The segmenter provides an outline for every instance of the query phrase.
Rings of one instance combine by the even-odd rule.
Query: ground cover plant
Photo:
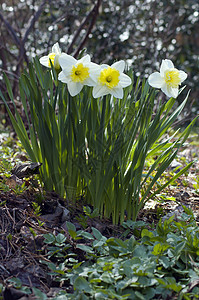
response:
[[[184,211],[181,216],[177,221],[173,221],[174,216],[164,222],[160,221],[154,231],[146,229],[147,225],[143,222],[123,223],[129,227],[140,228],[141,238],[136,240],[134,235],[125,240],[113,237],[107,238],[100,233],[96,228],[92,228],[92,234],[81,230],[77,232],[75,226],[71,223],[67,223],[68,230],[72,239],[75,243],[75,248],[83,250],[85,257],[85,262],[78,260],[78,256],[74,256],[74,250],[71,255],[70,247],[74,249],[74,244],[66,244],[66,237],[60,233],[56,236],[46,233],[44,242],[49,245],[48,257],[57,256],[59,264],[55,264],[51,262],[44,262],[51,270],[50,274],[58,281],[68,281],[74,286],[74,294],[66,293],[68,299],[170,299],[177,295],[179,299],[198,299],[199,290],[198,286],[199,264],[198,258],[199,252],[199,230],[191,211],[184,206]],[[87,244],[81,242],[82,238],[87,240]],[[60,294],[64,295],[63,290]]]

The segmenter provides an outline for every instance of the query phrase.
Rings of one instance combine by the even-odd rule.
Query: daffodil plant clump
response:
[[[157,182],[174,159],[187,137],[195,120],[182,132],[175,137],[166,134],[183,109],[189,96],[174,110],[175,99],[180,93],[179,85],[188,77],[186,73],[175,68],[172,62],[167,59],[162,61],[160,71],[150,75],[147,81],[134,77],[132,67],[126,73],[125,68],[126,64],[123,60],[115,62],[110,66],[105,64],[99,65],[91,61],[91,57],[87,54],[77,59],[61,51],[58,42],[52,47],[52,51],[49,55],[36,58],[19,80],[20,98],[27,118],[28,130],[17,110],[8,78],[4,76],[9,97],[12,101],[15,109],[15,114],[10,110],[6,97],[1,92],[0,94],[6,106],[14,128],[26,151],[32,161],[42,163],[40,175],[44,188],[49,191],[54,190],[60,195],[74,202],[83,197],[85,204],[90,205],[99,211],[100,215],[112,219],[113,224],[121,223],[126,219],[136,220],[139,212],[146,202],[175,180],[189,168],[192,163],[183,168],[173,177],[163,184]],[[156,101],[157,90],[152,87],[160,89],[170,98],[166,102]],[[150,167],[146,169],[146,162],[155,156]]]

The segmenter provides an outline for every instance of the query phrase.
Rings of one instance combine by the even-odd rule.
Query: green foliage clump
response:
[[[129,71],[133,83],[125,89],[123,99],[117,99],[108,95],[98,99],[93,98],[91,88],[84,86],[83,90],[75,97],[71,97],[65,84],[57,80],[57,74],[55,69],[44,71],[36,58],[25,74],[22,74],[19,83],[20,97],[27,119],[28,131],[16,107],[10,83],[5,75],[8,94],[15,108],[15,116],[11,111],[3,94],[0,95],[4,102],[15,130],[23,146],[32,161],[41,163],[41,182],[48,191],[53,190],[72,201],[76,201],[76,196],[83,195],[87,204],[98,210],[101,215],[112,219],[113,223],[123,223],[126,214],[128,219],[136,220],[138,213],[147,201],[162,190],[187,170],[193,164],[191,162],[170,179],[157,187],[154,185],[175,158],[179,149],[187,138],[195,120],[174,140],[175,135],[170,137],[165,135],[182,111],[188,99],[188,95],[178,107],[174,109],[175,99],[171,98],[166,103],[156,103],[156,92],[149,87],[148,82],[142,82]],[[145,172],[148,158],[153,162]],[[154,116],[154,107],[156,111]]]
[[[96,228],[92,228],[92,234],[85,231],[76,231],[74,224],[68,223],[68,231],[72,239],[69,244],[63,234],[54,235],[50,234],[44,235],[48,251],[48,257],[52,262],[43,262],[49,267],[52,279],[67,285],[63,288],[59,295],[65,295],[69,299],[165,299],[178,297],[178,299],[198,299],[199,289],[194,283],[198,280],[199,273],[198,269],[199,265],[199,229],[192,213],[188,208],[184,207],[184,211],[179,219],[175,221],[171,218],[162,222],[161,219],[154,231],[146,229],[143,224],[136,224],[141,228],[140,232],[141,236],[138,240],[132,235],[126,240],[112,237],[108,238],[102,235]],[[74,292],[67,292],[68,285],[73,286]],[[53,260],[54,256],[57,258],[56,264]]]

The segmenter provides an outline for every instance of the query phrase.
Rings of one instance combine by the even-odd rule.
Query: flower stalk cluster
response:
[[[35,58],[26,73],[21,75],[19,82],[20,97],[26,117],[25,125],[17,109],[9,80],[4,73],[4,78],[8,92],[5,97],[0,90],[0,97],[4,102],[15,130],[31,161],[41,163],[40,174],[40,182],[46,191],[54,191],[61,196],[75,203],[82,194],[86,204],[98,210],[100,215],[111,219],[114,224],[122,223],[125,219],[136,220],[139,213],[149,199],[153,198],[181,175],[186,172],[193,162],[183,168],[176,174],[163,183],[159,180],[176,156],[189,134],[196,119],[174,140],[169,134],[165,135],[179,115],[187,103],[188,95],[175,110],[174,106],[180,85],[188,74],[175,68],[171,60],[163,60],[159,71],[150,75],[147,82],[135,78],[130,67],[128,75],[124,74],[125,62],[121,60],[110,65],[93,63],[88,53],[79,59],[62,52],[57,42],[52,48],[52,52],[39,59]],[[149,85],[162,90],[170,99],[166,102],[159,101],[156,105],[156,110],[154,115],[154,107],[156,94]],[[10,109],[7,94],[12,102],[12,110]],[[42,65],[46,66],[49,70],[43,70]],[[99,102],[93,99],[103,97]],[[124,88],[129,87],[124,93]],[[148,161],[152,162],[150,167]]]

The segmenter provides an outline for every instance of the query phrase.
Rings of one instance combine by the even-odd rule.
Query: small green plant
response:
[[[68,242],[67,244],[66,237],[62,234],[60,233],[56,236],[50,233],[46,234],[44,234],[44,239],[45,237],[44,244],[45,242],[48,246],[48,258],[50,258],[54,256],[58,258],[58,259],[63,258],[65,258],[67,254],[67,250],[71,248],[71,246]]]
[[[41,215],[41,206],[37,203],[39,202],[32,202],[32,205],[34,210],[34,214],[38,217]],[[39,218],[37,218],[37,221],[40,227],[42,227],[44,224],[44,222],[40,221]]]
[[[98,209],[94,209],[93,212],[89,206],[83,206],[83,210],[86,216],[88,216],[90,218],[94,218],[99,217],[99,213]]]
[[[140,228],[141,232],[139,239],[135,239],[133,235],[129,238],[125,240],[117,238],[107,238],[100,233],[97,229],[92,228],[92,235],[87,237],[85,232],[84,238],[88,240],[90,246],[82,245],[82,242],[77,240],[76,248],[80,249],[85,253],[83,261],[79,261],[77,257],[71,260],[67,259],[58,264],[52,263],[46,263],[50,270],[50,274],[58,281],[67,282],[66,287],[70,283],[74,289],[73,293],[66,293],[68,299],[78,299],[79,295],[84,299],[98,298],[101,299],[166,299],[170,298],[187,299],[198,299],[199,288],[196,285],[190,292],[189,287],[191,282],[198,278],[198,272],[199,262],[198,258],[199,240],[199,230],[191,210],[185,207],[180,220],[176,222],[171,218],[163,222],[160,220],[155,230],[153,231],[146,229],[144,222],[137,222],[128,221],[124,223],[124,227],[133,230]],[[49,236],[49,242],[55,242],[55,237]],[[71,252],[71,248],[66,251]]]
[[[78,214],[80,215],[76,216],[76,219],[83,228],[86,229],[88,225],[88,216],[82,214]]]
[[[197,194],[198,193],[199,195],[199,176],[195,176],[197,177],[192,179],[197,183],[193,184],[193,186],[194,188]]]
[[[41,206],[36,202],[32,202],[33,210],[34,208],[34,213],[36,216],[40,216],[41,214]]]
[[[0,182],[0,190],[4,192],[6,192],[10,191],[10,190],[9,186],[5,183],[5,180],[1,181]]]
[[[99,213],[98,209],[94,209],[92,212],[92,209],[88,206],[83,206],[83,210],[84,214],[79,214],[76,218],[77,220],[85,230],[88,225],[88,221],[90,217],[90,219],[94,218],[99,217]]]
[[[26,184],[24,181],[21,185],[17,184],[14,189],[13,187],[12,190],[16,195],[21,195],[19,194],[25,193],[23,192],[27,190],[27,188]]]
[[[0,202],[0,207],[2,207],[6,204],[6,200]]]
[[[8,282],[17,289],[18,289],[24,293],[24,294],[29,295],[31,294],[32,295],[36,296],[36,299],[41,300],[46,300],[47,298],[46,294],[42,292],[37,288],[34,287],[30,288],[26,286],[23,286],[21,281],[20,279],[16,277],[13,277],[9,279]]]

